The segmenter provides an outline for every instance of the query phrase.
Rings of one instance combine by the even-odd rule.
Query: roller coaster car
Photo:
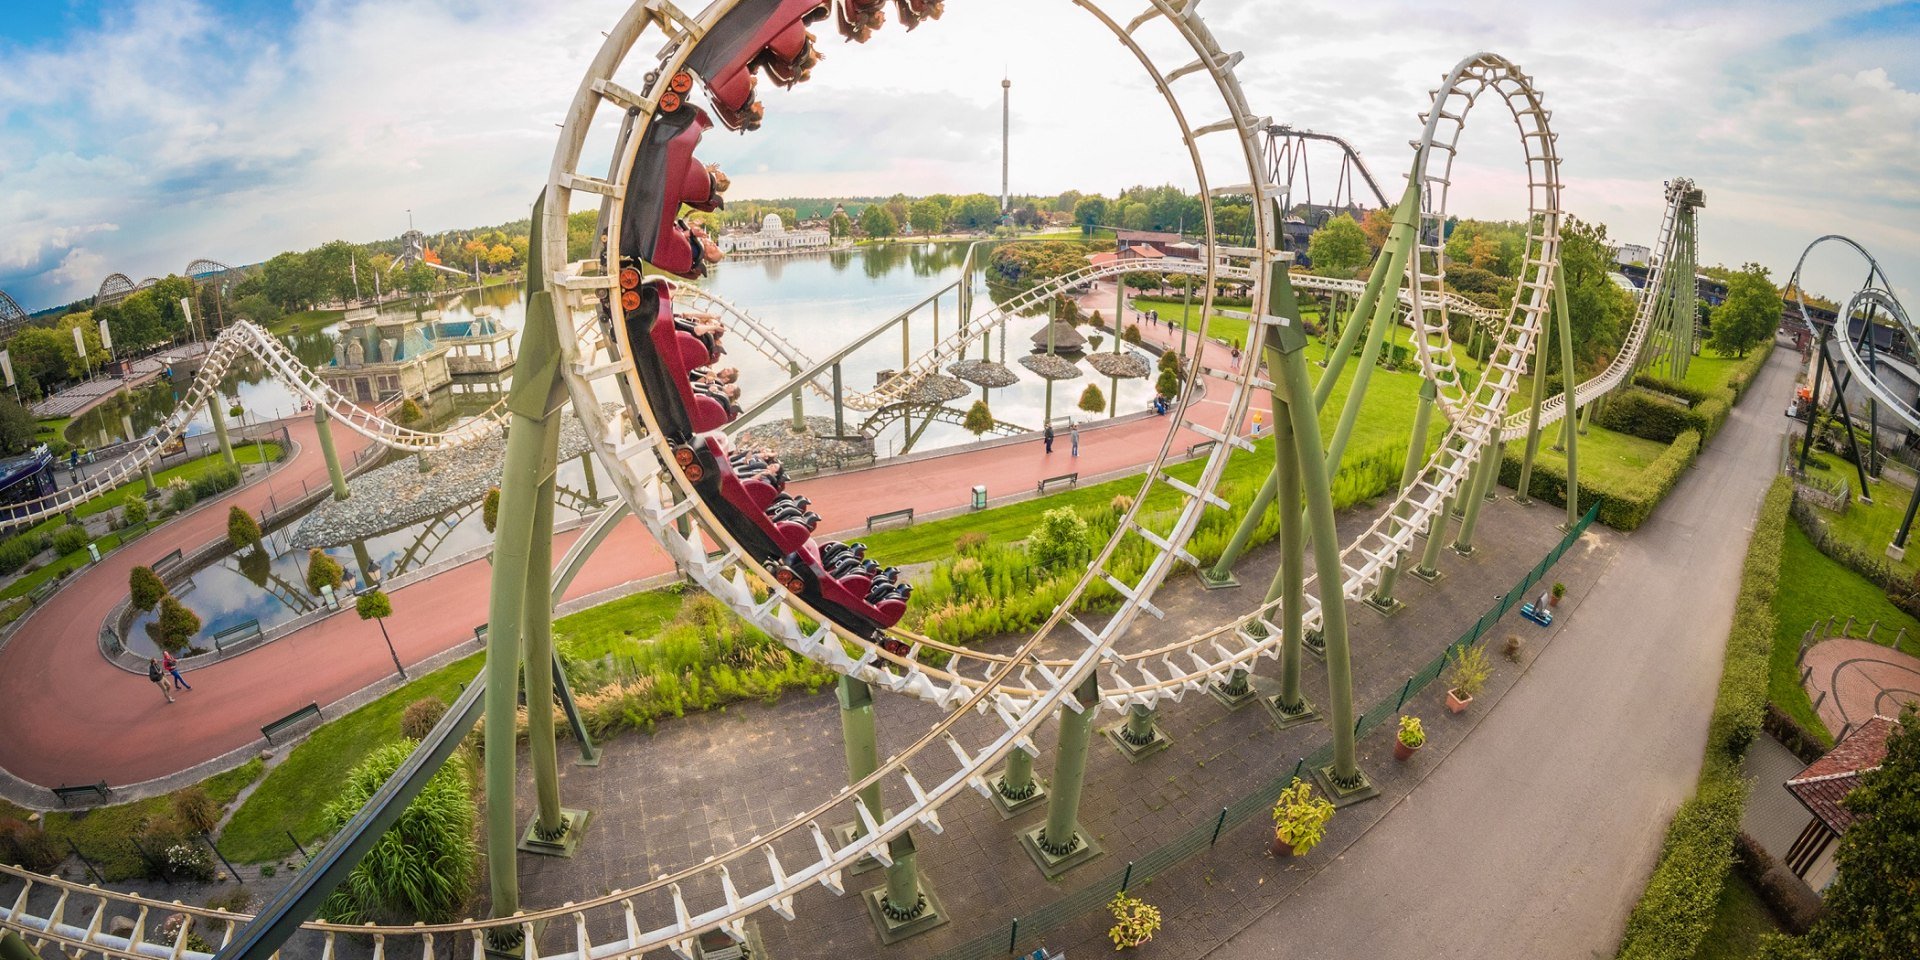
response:
[[[763,503],[770,502],[773,487],[765,481],[740,475],[729,461],[724,441],[718,436],[708,436],[690,446],[703,477],[695,485],[733,537],[761,557],[781,557],[801,549],[811,541],[811,532],[804,524],[790,521],[776,521],[767,516]]]
[[[841,34],[848,40],[864,43],[869,39],[873,32],[885,24],[885,6],[888,0],[843,0],[838,9],[837,25]]]
[[[723,124],[734,131],[758,129],[765,109],[755,96],[756,78],[751,71],[757,67],[776,83],[789,87],[805,79],[819,58],[808,25],[828,18],[833,6],[824,0],[760,0],[741,4],[712,27],[685,64],[705,81],[715,112]]]
[[[621,270],[622,297],[634,363],[656,419],[670,438],[683,445],[692,441],[693,435],[718,429],[732,418],[720,402],[691,388],[690,371],[713,362],[713,354],[699,338],[676,327],[670,299],[661,280],[640,282],[638,271],[631,267]],[[678,404],[667,400],[677,396]]]
[[[910,31],[926,19],[940,19],[945,6],[943,0],[895,0],[898,15],[903,25]]]
[[[663,114],[648,130],[629,175],[629,186],[621,224],[621,249],[625,254],[679,276],[693,278],[704,273],[704,256],[694,247],[699,238],[677,221],[681,204],[709,213],[724,204],[721,194],[727,184],[726,178],[702,164],[693,155],[704,132],[712,127],[712,120],[699,108],[691,108]]]
[[[906,611],[906,600],[892,598],[869,604],[866,597],[871,578],[863,574],[837,578],[826,572],[817,542],[809,540],[800,548],[787,555],[784,562],[775,569],[775,577],[789,590],[801,596],[818,610],[849,630],[863,636],[880,637],[880,631],[897,624]]]

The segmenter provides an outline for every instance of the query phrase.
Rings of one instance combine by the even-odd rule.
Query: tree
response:
[[[1146,203],[1137,201],[1121,204],[1119,220],[1122,227],[1131,230],[1146,230],[1150,226],[1152,218],[1152,210]]]
[[[1097,385],[1089,383],[1083,392],[1077,405],[1081,410],[1096,414],[1105,411],[1107,405],[1103,393]]]
[[[1313,233],[1308,243],[1308,252],[1314,273],[1321,276],[1352,278],[1360,268],[1365,267],[1371,257],[1366,235],[1359,224],[1349,216],[1344,214],[1329,221]]]
[[[908,220],[915,233],[925,235],[939,232],[943,224],[943,211],[939,205],[928,200],[923,199],[912,204],[909,210]]]
[[[1756,263],[1749,263],[1727,281],[1727,296],[1721,305],[1711,311],[1711,331],[1710,346],[1722,356],[1745,356],[1746,352],[1771,336],[1778,325],[1782,308],[1782,299],[1772,283],[1767,269]]]
[[[1098,195],[1082,197],[1076,200],[1071,209],[1075,222],[1081,226],[1084,235],[1091,235],[1093,228],[1105,222],[1109,212],[1108,201]]]
[[[994,419],[987,403],[983,400],[976,400],[966,413],[963,426],[976,436],[982,435],[993,428]]]
[[[1920,715],[1910,703],[1888,738],[1886,756],[1879,768],[1862,775],[1859,784],[1841,802],[1856,819],[1841,838],[1836,852],[1837,876],[1824,895],[1825,912],[1801,940],[1770,936],[1761,955],[1770,958],[1848,958],[1854,960],[1901,960],[1920,956],[1920,827]]]
[[[475,838],[475,812],[468,764],[456,761],[444,764],[318,910],[328,920],[342,923],[422,921],[432,923],[460,918],[477,872],[479,853]],[[354,818],[409,757],[416,743],[404,738],[379,748],[354,768],[324,811],[327,833],[336,832]]]
[[[852,232],[852,224],[850,219],[844,211],[834,212],[829,221],[829,233],[831,239],[838,240],[850,236]]]
[[[145,612],[152,609],[168,592],[166,586],[151,567],[142,565],[132,568],[129,574],[129,583],[131,603],[134,609],[139,612]]]
[[[492,271],[497,271],[510,265],[514,262],[514,250],[504,243],[498,243],[489,248],[485,256],[485,265]]]
[[[228,524],[228,538],[231,546],[238,550],[256,546],[261,542],[263,534],[259,525],[248,511],[237,505],[230,508]]]
[[[893,215],[885,206],[878,204],[871,204],[863,210],[860,216],[860,227],[862,232],[872,238],[882,238],[894,236],[898,230],[898,225]]]
[[[407,397],[395,413],[395,422],[403,426],[410,426],[420,421],[424,416],[424,412],[416,401],[412,397]]]
[[[1165,277],[1161,274],[1143,271],[1129,272],[1123,275],[1123,284],[1132,290],[1148,291],[1160,289],[1165,285]]]
[[[383,590],[373,589],[359,595],[355,602],[356,613],[362,621],[375,620],[378,624],[400,678],[404,680],[407,676],[394,648],[390,636],[384,626],[384,618],[392,615],[393,609],[390,599]]]
[[[1156,390],[1159,395],[1171,399],[1176,398],[1180,391],[1180,380],[1178,375],[1173,369],[1163,368],[1159,373],[1156,382]]]
[[[145,626],[148,637],[165,650],[176,652],[186,648],[193,637],[200,631],[202,623],[200,618],[171,595],[160,598],[158,618]]]
[[[1633,298],[1611,280],[1612,260],[1605,226],[1570,217],[1562,231],[1561,280],[1565,284],[1577,362],[1587,364],[1612,355],[1622,341],[1633,311]],[[1548,371],[1558,370],[1560,361],[1560,350],[1548,351]]]
[[[36,422],[28,410],[9,396],[0,396],[0,448],[11,452],[25,449],[33,444],[36,428]]]
[[[990,228],[999,221],[1000,215],[999,205],[997,199],[980,193],[975,193],[957,199],[951,217],[962,227],[968,229],[981,229]]]
[[[337,591],[344,580],[344,571],[340,564],[319,548],[310,549],[306,584],[310,592],[316,596],[322,596],[324,587]]]
[[[1369,210],[1361,224],[1363,232],[1366,236],[1369,247],[1376,253],[1383,247],[1391,231],[1395,209],[1389,207]]]

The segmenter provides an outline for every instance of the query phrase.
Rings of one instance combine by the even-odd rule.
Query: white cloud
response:
[[[606,29],[627,5],[618,1],[428,0],[404,4],[327,0],[288,8],[289,23],[238,24],[190,0],[137,0],[101,28],[53,50],[16,51],[0,81],[0,194],[10,231],[0,243],[0,284],[38,306],[91,293],[95,266],[141,276],[176,270],[199,255],[243,263],[332,239],[393,236],[405,227],[406,209],[426,228],[482,224],[522,216],[547,171],[560,117]],[[1626,240],[1649,240],[1658,223],[1661,180],[1690,175],[1704,186],[1703,261],[1764,261],[1783,276],[1804,242],[1823,232],[1849,232],[1875,247],[1897,279],[1920,276],[1910,223],[1920,198],[1920,97],[1897,81],[1917,74],[1911,38],[1858,32],[1874,4],[1632,2],[1605,6],[1499,0],[1442,8],[1415,2],[1213,0],[1202,8],[1224,48],[1248,54],[1238,72],[1255,110],[1276,120],[1344,135],[1359,147],[1389,195],[1397,193],[1429,87],[1462,55],[1490,48],[1524,65],[1545,90],[1564,158],[1568,208]],[[864,47],[822,36],[826,60],[797,91],[764,90],[769,122],[750,138],[716,133],[701,152],[737,171],[735,196],[998,191],[999,75],[1012,77],[1014,191],[1115,190],[1133,183],[1193,183],[1170,113],[1123,48],[1065,0],[967,0],[909,34],[891,23]],[[1469,215],[1515,216],[1523,204],[1512,128],[1482,109],[1466,134],[1454,209]],[[1180,84],[1194,124],[1218,119],[1218,104],[1192,78]],[[1838,295],[1854,281],[1838,259],[1812,282]],[[1170,66],[1190,60],[1149,29],[1149,47]],[[629,86],[659,45],[646,39],[629,62]],[[591,142],[601,158],[610,139],[603,123]],[[120,230],[89,232],[75,224],[119,224]]]

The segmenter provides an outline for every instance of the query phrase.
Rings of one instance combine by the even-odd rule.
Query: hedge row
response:
[[[1669,443],[1684,430],[1692,428],[1706,435],[1694,421],[1691,407],[1638,387],[1620,391],[1601,404],[1594,417],[1594,422],[1606,429],[1662,443]]]
[[[1778,586],[1792,486],[1788,479],[1779,477],[1767,491],[1746,557],[1721,679],[1711,718],[1706,755],[1696,795],[1683,804],[1670,824],[1658,863],[1644,893],[1629,918],[1619,957],[1635,960],[1691,960],[1713,924],[1720,895],[1731,866],[1748,788],[1740,773],[1741,758],[1762,728],[1766,710],[1767,671],[1775,624],[1771,605]]]
[[[1689,429],[1681,432],[1663,453],[1631,482],[1618,488],[1594,486],[1589,475],[1581,478],[1579,490],[1581,504],[1589,503],[1597,497],[1603,500],[1597,520],[1617,530],[1634,530],[1646,520],[1697,457],[1700,447],[1700,433]],[[1536,458],[1531,478],[1529,496],[1556,505],[1565,506],[1567,482],[1564,465]],[[1519,452],[1510,449],[1502,461],[1500,483],[1517,490],[1521,461]]]

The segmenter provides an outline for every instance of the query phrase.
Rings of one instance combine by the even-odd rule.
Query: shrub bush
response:
[[[243,549],[260,544],[263,533],[258,523],[248,511],[236,504],[230,508],[227,527],[229,544],[236,549]]]
[[[58,529],[53,535],[52,541],[55,552],[62,557],[83,549],[91,539],[84,525],[70,523]]]
[[[123,527],[131,527],[145,523],[148,518],[149,512],[145,500],[140,498],[134,498],[128,500],[122,508],[121,517]]]
[[[145,612],[152,609],[168,592],[164,583],[149,566],[136,566],[129,573],[129,589],[133,608],[138,611]]]
[[[1603,498],[1598,521],[1618,530],[1633,530],[1642,524],[1670,491],[1698,455],[1700,434],[1690,429],[1682,432],[1667,449],[1634,480],[1618,488],[1593,487],[1588,476],[1583,476],[1580,485],[1580,503],[1590,503],[1596,497]],[[1536,458],[1532,475],[1530,496],[1562,507],[1566,501],[1566,474],[1562,465]],[[1520,468],[1520,455],[1510,450],[1502,461],[1500,481],[1510,487],[1517,487]]]
[[[983,400],[976,400],[970,407],[964,417],[963,426],[970,432],[976,436],[982,435],[992,428],[994,424],[994,419],[987,403]]]
[[[66,859],[68,852],[39,825],[9,819],[0,821],[0,858],[6,863],[20,866],[38,873],[49,873]]]
[[[430,696],[416,700],[406,707],[401,717],[401,732],[404,737],[415,740],[423,740],[448,710],[448,705],[439,698]]]
[[[1128,343],[1137,345],[1143,343],[1143,337],[1137,323],[1130,323],[1126,325],[1122,338]]]
[[[191,486],[183,484],[176,486],[170,485],[167,500],[167,505],[170,513],[175,515],[183,513],[192,508],[196,501],[196,496]]]
[[[969,555],[982,548],[988,543],[988,538],[984,533],[976,532],[966,532],[955,540],[955,551],[957,555]]]
[[[337,593],[344,579],[344,571],[340,564],[319,548],[310,549],[306,583],[310,592],[316,596],[322,595],[322,587],[330,587]]]
[[[488,490],[483,501],[482,514],[484,528],[489,533],[495,532],[500,504],[501,492],[499,486],[492,486]]]
[[[1663,398],[1643,389],[1626,389],[1604,400],[1594,418],[1595,422],[1608,429],[1662,443],[1669,443],[1690,425],[1689,409],[1674,400]]]
[[[150,639],[165,650],[176,652],[187,648],[192,638],[200,631],[202,623],[199,617],[170,595],[162,598],[159,603],[159,612],[156,620],[145,625],[145,629]]]
[[[51,538],[43,533],[27,533],[0,542],[0,576],[11,574],[19,570],[51,545]]]
[[[205,499],[237,486],[242,478],[238,468],[223,465],[207,471],[190,482],[190,488],[196,501]]]
[[[457,761],[445,763],[349,875],[322,904],[319,914],[337,923],[440,921],[458,919],[471,891],[479,856],[474,834],[475,814],[468,764]],[[335,800],[325,808],[329,834],[342,828],[399,768],[417,744],[411,740],[401,740],[379,748],[352,770]]]
[[[404,426],[410,426],[419,422],[424,416],[424,412],[418,403],[411,398],[406,398],[400,406],[395,416],[395,422]]]
[[[1080,410],[1096,414],[1106,411],[1107,405],[1103,392],[1096,384],[1088,384],[1077,403]]]
[[[1636,959],[1689,960],[1695,956],[1712,925],[1733,855],[1748,788],[1740,773],[1741,758],[1761,728],[1766,708],[1767,668],[1775,627],[1771,604],[1778,585],[1792,485],[1787,478],[1776,479],[1763,501],[1746,556],[1720,684],[1710,721],[1707,753],[1696,795],[1685,803],[1670,824],[1657,865],[1644,894],[1630,916],[1619,957]]]
[[[1038,566],[1050,569],[1064,567],[1084,560],[1091,553],[1090,530],[1087,520],[1070,508],[1063,507],[1047,511],[1027,540],[1027,553]]]
[[[205,903],[207,907],[232,913],[246,913],[253,902],[254,896],[242,883],[210,896]]]
[[[175,819],[186,829],[195,833],[210,833],[219,822],[221,810],[204,787],[196,785],[177,791],[172,797],[172,806]]]

